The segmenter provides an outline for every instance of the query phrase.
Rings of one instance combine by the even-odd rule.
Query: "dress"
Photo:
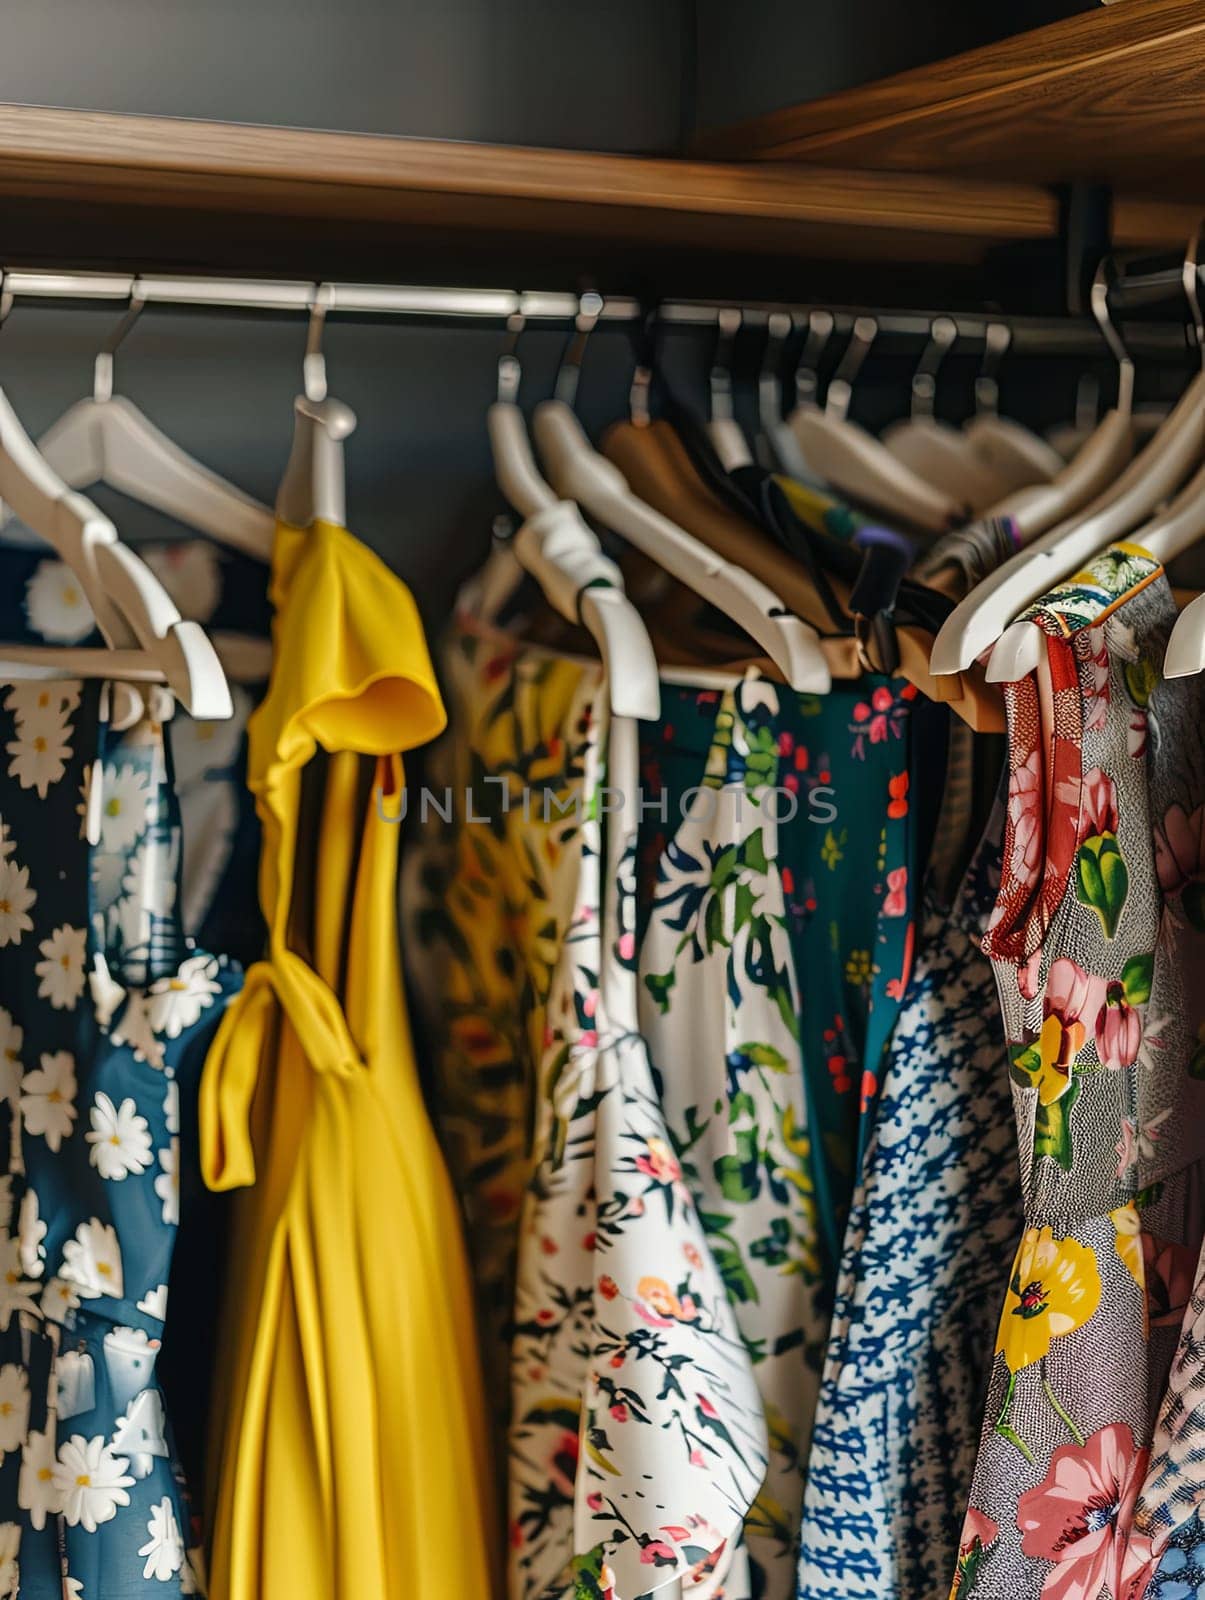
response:
[[[793,1598],[809,1444],[845,1225],[860,1152],[876,1118],[882,1056],[907,988],[913,948],[918,816],[910,801],[914,697],[909,685],[883,678],[836,684],[830,696],[797,695],[752,672],[725,691],[663,685],[661,721],[642,730],[643,822],[640,856],[640,1021],[670,1137],[750,1355],[768,1426],[770,1466],[744,1528],[745,1580],[730,1573],[724,1592],[731,1600]]]
[[[523,1600],[573,1594],[591,1600],[633,1600],[676,1579],[698,1596],[749,1592],[738,1535],[766,1470],[766,1424],[752,1365],[666,1125],[638,1021],[635,927],[638,725],[610,717],[600,673],[585,667],[596,687],[583,779],[576,901],[550,987],[539,1073],[532,1169],[522,1211],[512,1352],[511,1487],[511,1596]]]
[[[913,975],[888,1049],[880,1102],[851,1209],[816,1414],[801,1528],[798,1594],[801,1600],[923,1600],[942,1593],[956,1559],[963,1498],[972,1473],[997,1314],[998,1261],[1010,1257],[1020,1231],[1016,1205],[1016,1138],[1011,1122],[1007,1066],[992,969],[978,945],[997,884],[1002,813],[986,832],[951,907],[929,894]]]
[[[205,948],[249,964],[262,953],[265,932],[253,890],[260,838],[252,798],[246,784],[246,723],[264,685],[230,683],[233,716],[220,721],[198,722],[179,706],[167,726],[182,833],[180,918],[185,932]],[[221,548],[205,538],[193,538],[170,544],[140,546],[139,555],[155,573],[184,618],[202,623],[209,629],[266,639],[270,626],[266,566],[252,557]],[[0,545],[0,637],[15,643],[63,645],[103,644],[90,608],[71,567],[43,548]]]
[[[985,942],[995,968],[1006,1030],[1020,1151],[1026,1227],[1011,1268],[1000,1270],[1004,1293],[979,1452],[953,1585],[959,1600],[1142,1600],[1170,1529],[1193,1516],[1191,1496],[1177,1503],[1177,1467],[1193,1474],[1192,1452],[1175,1449],[1176,1391],[1201,1382],[1189,1298],[1205,1226],[1205,1086],[1200,1043],[1205,1022],[1205,950],[1200,894],[1205,757],[1200,738],[1205,687],[1199,679],[1162,680],[1158,672],[1176,609],[1162,568],[1139,546],[1118,544],[1026,613],[1043,630],[1044,659],[1039,673],[1007,689],[1010,781],[1002,883]]]
[[[437,732],[444,718],[416,611],[406,587],[344,529],[318,522],[305,531],[279,526],[273,560],[274,666],[267,697],[249,721],[249,778],[264,832],[259,891],[270,933],[268,959],[253,966],[213,1045],[201,1087],[201,1134],[205,1179],[214,1188],[239,1189],[219,1366],[225,1392],[218,1411],[210,1593],[218,1600],[361,1600],[491,1591],[484,1425],[468,1277],[454,1198],[422,1098],[404,1011],[396,921],[397,849],[405,799],[399,754]]]
[[[0,1029],[4,1038],[2,1215],[6,1264],[0,1306],[0,1593],[45,1599],[182,1595],[197,1589],[191,1526],[155,1368],[164,1333],[170,1267],[180,1208],[180,1121],[195,1092],[213,1025],[240,981],[238,968],[192,947],[180,927],[178,885],[180,828],[157,691],[150,714],[120,735],[106,727],[107,687],[72,681],[15,685],[4,694],[0,743],[6,754],[0,829]]]

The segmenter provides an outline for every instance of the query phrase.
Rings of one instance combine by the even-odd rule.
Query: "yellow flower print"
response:
[[[1019,1247],[997,1337],[996,1350],[1002,1352],[1012,1374],[1041,1361],[1048,1353],[1053,1339],[1067,1334],[1084,1325],[1098,1309],[1101,1296],[1101,1281],[1093,1249],[1072,1238],[1055,1239],[1049,1227],[1027,1229]]]
[[[830,871],[835,870],[839,862],[844,859],[844,852],[841,847],[847,838],[847,830],[842,829],[839,839],[830,827],[826,833],[821,849],[821,858]]]
[[[1137,1207],[1132,1201],[1110,1213],[1110,1217],[1115,1229],[1115,1248],[1118,1256],[1130,1273],[1139,1289],[1145,1293],[1145,1275],[1141,1223]]]
[[[1086,1030],[1083,1022],[1065,1022],[1056,1015],[1048,1015],[1043,1023],[1038,1042],[1040,1063],[1036,1078],[1041,1105],[1050,1105],[1063,1096],[1070,1084],[1070,1069],[1077,1059],[1086,1037]]]
[[[851,985],[859,986],[867,982],[871,976],[872,966],[870,950],[855,950],[850,951],[845,964],[845,981]]]

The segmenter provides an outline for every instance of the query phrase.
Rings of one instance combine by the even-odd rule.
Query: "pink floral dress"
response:
[[[1175,610],[1163,569],[1140,547],[1120,544],[1026,614],[1044,632],[1045,656],[1037,674],[1007,689],[1011,776],[1001,886],[985,942],[995,970],[1007,1036],[1021,1163],[1025,1231],[1007,1275],[979,1452],[952,1593],[960,1600],[1143,1600],[1170,1528],[1192,1511],[1174,1512],[1158,1419],[1177,1349],[1205,1225],[1205,918],[1202,914],[1204,765],[1201,680],[1163,681],[1159,670]]]

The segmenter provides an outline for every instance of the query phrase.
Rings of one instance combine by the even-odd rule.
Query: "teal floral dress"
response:
[[[195,1593],[194,1537],[157,1375],[180,1204],[181,1135],[213,1025],[239,981],[238,969],[191,946],[180,927],[178,893],[180,831],[161,721],[166,701],[121,734],[106,726],[107,688],[99,683],[35,682],[8,689],[0,714],[0,1119],[5,1160],[0,1192],[4,1272],[0,1284],[0,1594],[50,1600]]]

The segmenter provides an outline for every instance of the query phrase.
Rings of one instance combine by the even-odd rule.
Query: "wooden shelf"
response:
[[[1199,0],[1127,0],[1115,5],[866,86],[792,107],[716,133],[699,142],[698,153],[712,158],[845,165],[866,169],[992,176],[1043,184],[1083,179],[1110,183],[1116,191],[1161,195],[1199,204],[1205,200],[1205,165],[1199,124],[1205,95],[1205,5]]]
[[[843,298],[872,293],[883,303],[915,301],[927,264],[944,264],[951,293],[976,297],[976,275],[985,256],[999,246],[1056,239],[1058,210],[1049,190],[1009,180],[773,162],[652,159],[0,105],[0,196],[5,224],[4,259],[10,264],[248,272],[408,281],[486,282],[562,288],[593,279],[613,292],[746,293],[754,281],[762,298]],[[1127,213],[1131,241],[1157,246],[1182,240],[1188,229],[1181,207],[1144,202]]]

